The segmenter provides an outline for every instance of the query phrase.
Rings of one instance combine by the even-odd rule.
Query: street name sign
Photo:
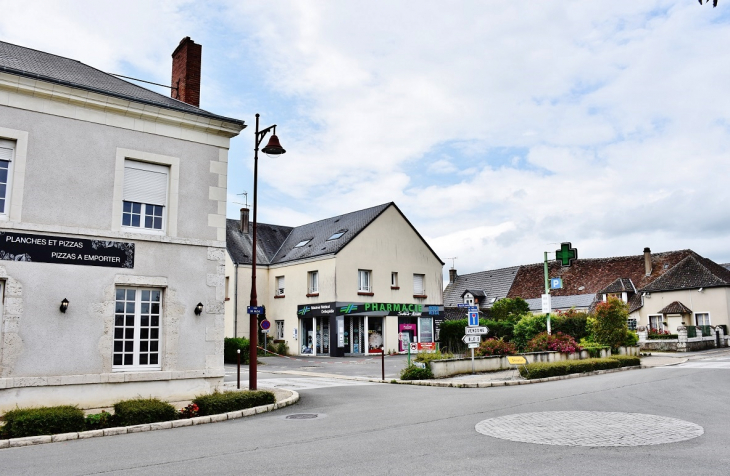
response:
[[[462,341],[465,343],[469,344],[474,343],[479,343],[481,340],[481,336],[477,335],[466,335],[462,337]]]
[[[470,304],[462,303],[458,303],[457,306],[459,308],[467,308],[471,306]]]
[[[465,334],[468,335],[483,335],[488,334],[489,330],[489,328],[485,326],[480,326],[482,327],[466,327],[465,330]]]
[[[472,349],[480,347],[478,343],[470,343],[469,345],[468,343],[468,348]]]
[[[469,304],[467,311],[470,313],[478,313],[479,309],[478,310],[478,306],[470,305]]]
[[[264,310],[263,306],[248,306],[247,309],[247,313],[250,314],[263,314]]]

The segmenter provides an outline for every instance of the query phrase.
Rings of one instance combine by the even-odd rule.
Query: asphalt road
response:
[[[726,456],[730,441],[730,427],[726,416],[730,375],[730,359],[717,357],[709,367],[677,366],[623,372],[530,385],[476,389],[424,387],[384,384],[334,386],[299,390],[301,403],[269,414],[201,426],[0,450],[0,474],[270,474],[339,474],[643,474],[728,474]],[[487,419],[531,412],[554,412],[558,411],[628,412],[680,419],[701,427],[702,436],[676,443],[621,447],[587,447],[522,443],[480,434],[474,426]],[[567,419],[550,428],[563,436],[585,433],[587,423]],[[293,414],[317,415],[309,419],[286,419]],[[604,434],[615,435],[618,429],[607,427]],[[637,424],[644,425],[653,418],[643,417]]]

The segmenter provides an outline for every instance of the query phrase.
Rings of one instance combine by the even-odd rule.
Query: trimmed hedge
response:
[[[609,350],[611,346],[606,346],[598,344],[592,343],[583,346],[583,350],[587,351],[590,357],[595,358],[599,358],[601,350]]]
[[[609,359],[617,360],[621,363],[621,367],[637,366],[641,365],[640,356],[620,355],[612,355]]]
[[[599,358],[593,358],[581,360],[573,360],[545,363],[536,363],[528,364],[520,368],[520,375],[525,378],[534,379],[580,373],[619,368],[622,364],[619,360],[607,358],[603,359]]]
[[[224,362],[236,364],[237,362],[237,350],[241,349],[241,364],[245,364],[248,365],[249,361],[249,340],[244,338],[224,338]]]
[[[158,399],[141,399],[136,399],[121,401],[114,405],[115,419],[120,426],[128,426],[151,423],[174,420],[178,418],[178,413],[175,407]]]
[[[9,411],[3,416],[6,423],[1,432],[2,438],[14,438],[32,436],[85,431],[85,421],[84,412],[76,406],[54,406],[56,407],[22,408]]]
[[[199,408],[198,412],[200,416],[211,415],[241,410],[275,403],[275,397],[272,392],[259,390],[255,391],[233,391],[220,393],[218,392],[208,395],[201,395],[196,397],[193,401]]]

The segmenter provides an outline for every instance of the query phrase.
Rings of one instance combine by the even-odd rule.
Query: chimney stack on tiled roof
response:
[[[240,208],[240,222],[239,227],[241,232],[246,235],[249,234],[249,208]]]
[[[452,284],[454,283],[457,277],[457,270],[453,268],[449,269],[449,283]]]
[[[184,37],[172,54],[173,61],[172,66],[172,88],[171,97],[192,105],[196,107],[200,106],[201,59],[202,55],[202,46],[196,43],[188,37]]]
[[[652,271],[651,252],[649,247],[645,247],[643,251],[644,253],[645,276],[650,276]]]

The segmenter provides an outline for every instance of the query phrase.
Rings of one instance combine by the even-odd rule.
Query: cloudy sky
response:
[[[264,127],[274,123],[287,155],[259,159],[259,221],[292,226],[394,200],[449,267],[454,256],[459,274],[539,261],[560,242],[570,240],[584,258],[639,254],[648,245],[654,252],[688,248],[721,263],[730,262],[730,0],[722,0],[716,9],[693,0],[515,1],[348,0],[244,1],[0,1],[0,39],[79,60],[103,70],[168,84],[172,51],[184,35],[203,45],[202,108],[247,121],[251,127],[231,142],[228,216],[236,218],[244,190],[252,197],[253,114],[260,112]]]

